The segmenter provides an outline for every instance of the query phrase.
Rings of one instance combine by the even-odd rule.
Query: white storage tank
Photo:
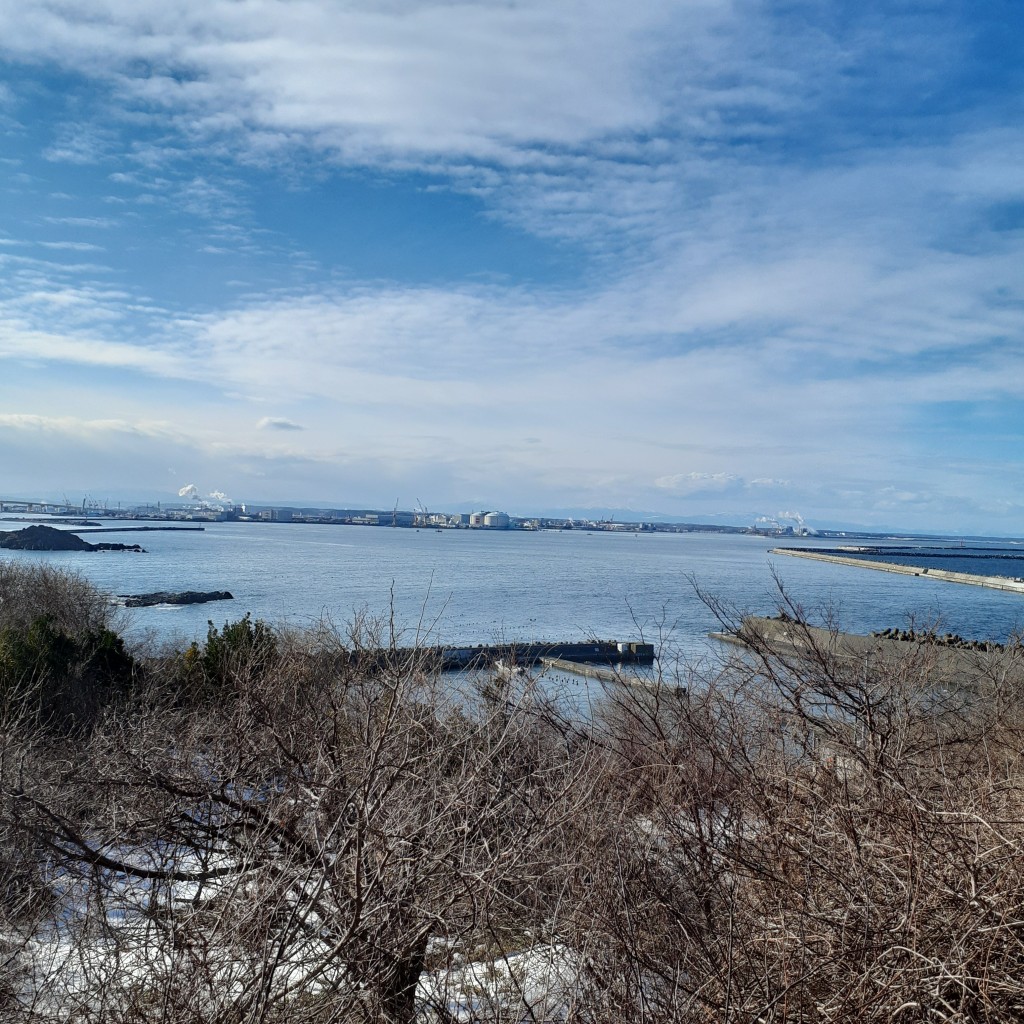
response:
[[[471,528],[479,528],[484,527],[485,513],[481,512],[469,514],[469,524]]]
[[[510,524],[510,518],[506,513],[496,511],[487,513],[483,516],[483,524],[485,528],[494,529],[507,529]]]

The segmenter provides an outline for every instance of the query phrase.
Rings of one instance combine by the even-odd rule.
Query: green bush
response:
[[[27,627],[8,625],[0,628],[0,697],[7,720],[27,721],[59,734],[87,730],[103,708],[125,696],[131,688],[136,666],[121,637],[104,626],[74,636],[60,627],[52,615],[37,616]]]
[[[226,622],[221,630],[209,619],[206,641],[201,645],[194,642],[183,652],[184,684],[193,696],[217,697],[231,691],[240,680],[252,680],[263,676],[277,657],[278,649],[275,633],[263,620],[252,620],[249,612],[244,617],[234,622]]]

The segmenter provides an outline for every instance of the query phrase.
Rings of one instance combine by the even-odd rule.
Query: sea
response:
[[[510,641],[647,640],[691,661],[715,655],[718,646],[708,635],[744,613],[773,614],[786,602],[802,610],[813,622],[833,624],[844,631],[866,633],[891,627],[931,627],[974,639],[1007,640],[1024,627],[1024,595],[773,554],[779,544],[836,548],[836,538],[785,540],[749,535],[690,533],[447,530],[306,524],[225,522],[205,524],[205,529],[79,534],[90,541],[140,543],[146,553],[0,552],[2,559],[60,566],[76,571],[112,596],[160,591],[230,590],[234,600],[188,606],[158,606],[124,611],[123,631],[130,639],[183,645],[206,634],[210,620],[219,627],[248,613],[274,625],[305,628],[326,623],[343,633],[359,622],[397,633],[399,641],[471,645]],[[956,541],[892,539],[902,553],[917,547],[953,549]],[[1024,556],[1024,546],[1016,541],[989,545],[989,553]],[[24,521],[2,520],[0,529],[23,529]],[[103,521],[102,526],[124,529],[124,521]]]

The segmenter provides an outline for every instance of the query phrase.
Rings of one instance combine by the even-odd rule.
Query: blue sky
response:
[[[516,515],[556,508],[616,508],[735,523],[798,513],[812,524],[1024,534],[1024,11],[1014,2],[759,2],[755,0],[435,2],[315,0],[0,0],[0,495],[168,496],[187,484],[241,501],[309,501],[341,506],[501,507]]]

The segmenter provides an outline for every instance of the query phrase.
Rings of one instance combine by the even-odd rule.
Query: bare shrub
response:
[[[608,787],[623,804],[617,819],[608,817],[597,874],[602,883],[579,901],[580,927],[602,936],[604,947],[592,954],[603,1002],[624,1018],[652,1021],[701,1020],[1017,1020],[1024,1009],[1024,964],[1019,911],[1024,890],[1024,780],[1020,752],[1019,680],[998,668],[956,686],[936,687],[931,652],[851,659],[791,613],[788,644],[751,634],[749,654],[734,661],[710,687],[670,703],[621,692],[609,703],[604,731],[610,751]]]
[[[20,722],[23,729],[40,727],[61,734],[89,728],[102,709],[127,694],[133,682],[136,666],[121,637],[111,627],[117,623],[108,599],[78,575],[42,566],[0,562],[0,722],[11,724]]]
[[[1024,1016],[1024,766],[1021,761],[1020,668],[1011,654],[967,664],[958,682],[934,650],[874,645],[851,655],[833,629],[814,630],[784,595],[785,629],[773,634],[746,628],[747,649],[705,679],[655,680],[646,688],[611,684],[589,718],[567,722],[524,675],[454,687],[417,648],[400,649],[387,619],[344,636],[325,625],[310,634],[227,627],[212,634],[216,688],[183,700],[180,661],[153,663],[144,686],[99,714],[94,729],[65,736],[12,726],[0,734],[0,932],[7,964],[0,978],[5,1021],[188,1022],[523,1021],[1015,1021]]]
[[[93,957],[66,964],[64,991],[49,987],[51,1017],[65,1020],[71,1005],[80,1020],[414,1020],[421,978],[444,969],[461,949],[521,945],[546,927],[566,846],[557,837],[574,821],[573,804],[585,798],[590,782],[566,733],[544,725],[535,694],[485,705],[469,693],[451,694],[438,678],[383,664],[371,675],[309,651],[285,651],[260,673],[241,673],[219,705],[150,700],[106,719],[65,763],[38,762],[12,798],[14,826],[45,844],[65,945]],[[442,979],[430,988],[433,1011],[443,1015],[451,994]],[[47,1002],[33,989],[37,1015]]]
[[[59,630],[71,636],[98,632],[104,629],[118,630],[121,625],[117,620],[117,611],[107,596],[76,572],[43,564],[0,560],[0,628],[27,629],[35,621],[46,618]]]

